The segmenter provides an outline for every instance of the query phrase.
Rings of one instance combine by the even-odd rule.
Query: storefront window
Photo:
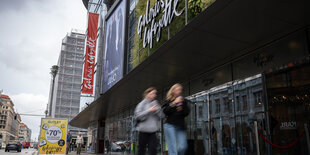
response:
[[[269,121],[270,119],[270,136],[272,139],[272,143],[276,144],[287,148],[280,148],[276,147],[272,148],[272,154],[309,154],[307,144],[307,140],[309,143],[309,137],[303,135],[304,132],[309,132],[310,108],[310,97],[310,89],[309,85],[310,81],[309,79],[310,71],[310,63],[300,66],[294,67],[283,70],[279,72],[270,73],[266,75],[268,99],[270,114]],[[278,87],[278,85],[274,79],[280,75],[287,78],[278,81],[278,83],[286,83],[286,85],[282,87]],[[294,75],[299,75],[298,78]],[[268,134],[264,135],[268,137]]]

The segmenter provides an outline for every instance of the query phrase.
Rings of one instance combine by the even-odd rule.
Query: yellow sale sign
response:
[[[41,121],[40,132],[39,151],[39,155],[46,155],[61,154],[65,154],[66,152],[66,144],[67,126],[68,122],[67,119],[58,119],[46,118],[42,118]]]

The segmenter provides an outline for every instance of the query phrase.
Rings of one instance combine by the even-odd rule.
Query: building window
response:
[[[254,97],[254,103],[255,101],[254,105],[257,106],[262,106],[262,102],[263,104],[262,99],[262,91],[257,91],[259,92],[255,92],[253,93]]]
[[[228,98],[229,97],[224,97],[223,99],[224,107],[224,111],[227,112],[231,112],[231,108],[232,110],[230,102]]]
[[[73,68],[66,68],[65,71],[66,74],[73,74],[74,70]],[[69,65],[69,62],[68,63]],[[71,65],[71,62],[70,63]],[[73,64],[73,63],[72,62],[72,64]],[[72,80],[72,79],[71,78],[71,80]]]
[[[75,69],[75,74],[80,74],[81,76],[82,72],[82,69]]]
[[[240,111],[241,109],[239,96],[236,96],[236,102],[235,100],[236,106],[237,111]]]
[[[198,108],[198,114],[199,118],[202,118],[203,116],[203,108],[204,107],[200,106]]]
[[[82,89],[81,88],[81,85],[79,84],[75,84],[74,86],[73,84],[73,89],[78,90]]]
[[[216,110],[215,108],[216,113],[220,113],[221,109],[220,111],[220,101],[221,100],[217,99],[215,101]]]
[[[242,95],[243,109],[243,110],[247,110],[248,108],[248,104],[247,97],[245,94],[243,97]]]
[[[82,68],[83,67],[83,63],[77,63],[76,62],[75,67]]]
[[[73,77],[71,76],[67,76],[69,77],[64,77],[64,81],[67,82],[72,82]]]

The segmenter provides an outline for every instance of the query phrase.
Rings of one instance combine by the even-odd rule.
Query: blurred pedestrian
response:
[[[105,143],[106,153],[108,154],[110,151],[110,142],[108,138],[106,138]]]
[[[70,131],[69,129],[67,133],[67,137],[66,150],[66,154],[68,154],[69,153],[70,145],[72,142],[72,134],[71,136]]]
[[[135,116],[137,120],[137,131],[139,131],[139,144],[138,155],[145,155],[146,151],[146,146],[148,149],[148,151],[150,155],[156,155],[157,151],[156,149],[157,147],[157,141],[156,132],[160,129],[161,109],[161,108],[156,99],[157,94],[157,90],[153,87],[149,87],[151,88],[146,89],[143,94],[144,99],[138,104],[135,110]]]
[[[79,132],[77,136],[76,142],[77,148],[77,154],[80,154],[81,152],[82,144],[83,146],[84,142],[83,137],[81,132]]]
[[[92,143],[90,143],[89,146],[89,152],[92,152]]]
[[[75,143],[73,139],[70,146],[70,152],[73,151],[74,151],[75,145]]]
[[[166,121],[164,125],[164,132],[166,141],[168,148],[168,154],[171,155],[184,155],[186,151],[187,147],[186,129],[185,122],[185,118],[189,113],[190,111],[187,105],[188,101],[183,98],[182,95],[182,89],[183,89],[182,85],[177,83],[171,87],[167,94],[166,99],[164,102],[163,107],[163,111],[164,113],[167,117]]]

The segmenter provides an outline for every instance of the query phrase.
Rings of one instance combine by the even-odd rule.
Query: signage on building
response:
[[[103,82],[102,91],[104,92],[108,90],[123,77],[124,56],[125,38],[125,32],[126,2],[127,1],[123,0],[119,2],[119,3],[107,18],[106,21],[106,26],[104,46],[105,48],[104,56],[103,77]]]
[[[137,27],[138,34],[141,40],[143,33],[143,48],[145,48],[148,44],[152,49],[153,45],[153,38],[156,38],[156,41],[159,42],[161,35],[162,29],[170,25],[171,22],[173,21],[174,17],[180,16],[184,11],[184,9],[178,12],[178,8],[179,0],[157,0],[152,8],[150,8],[150,0],[147,0],[146,10],[145,14],[140,16],[138,22],[138,29]],[[159,20],[156,18],[160,16]]]
[[[289,122],[280,122],[280,130],[293,130],[297,129],[297,125],[296,121],[291,121]]]
[[[68,122],[67,119],[58,119],[42,118],[41,121],[40,131],[39,150],[39,155],[56,154],[62,154],[64,155],[66,152],[66,145],[67,130],[67,126]]]
[[[96,44],[97,38],[98,22],[99,14],[91,13],[89,13],[88,22],[87,39],[86,44],[86,48],[84,64],[83,76],[82,93],[85,94],[93,94],[94,80],[95,56],[96,58]]]

